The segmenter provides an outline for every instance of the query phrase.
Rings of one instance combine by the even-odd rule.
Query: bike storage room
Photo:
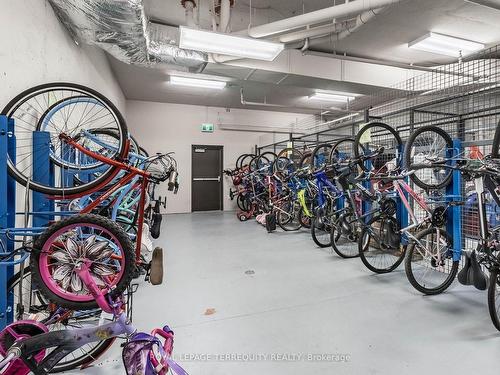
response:
[[[0,374],[141,375],[348,375],[497,374],[500,363],[500,0],[0,0]]]

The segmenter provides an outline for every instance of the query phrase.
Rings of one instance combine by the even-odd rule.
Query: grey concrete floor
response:
[[[141,330],[147,331],[167,323],[175,330],[175,356],[191,375],[320,374],[422,374],[430,373],[468,374],[480,371],[484,374],[497,373],[500,362],[500,335],[491,324],[487,308],[486,293],[454,283],[447,293],[431,297],[423,297],[409,285],[402,267],[391,274],[375,275],[369,272],[358,259],[345,260],[315,246],[306,230],[293,233],[278,232],[269,234],[255,221],[240,223],[232,213],[201,213],[197,214],[168,215],[165,219],[160,245],[165,249],[165,283],[160,286],[141,285],[134,302],[134,323]],[[119,344],[115,344],[100,363],[85,372],[91,374],[122,374]],[[347,361],[341,361],[334,355],[347,355]],[[206,315],[207,309],[215,309],[214,314]]]

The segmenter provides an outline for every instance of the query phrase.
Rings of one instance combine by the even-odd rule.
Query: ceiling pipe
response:
[[[310,112],[314,112],[321,111],[321,109],[314,108],[308,107],[298,107],[294,105],[290,106],[291,105],[287,105],[273,104],[265,102],[260,102],[246,101],[244,98],[243,88],[240,88],[240,101],[242,105],[257,106],[269,107],[280,108],[291,108],[299,110],[304,110]],[[333,111],[345,113],[352,113],[353,111],[341,109],[339,108],[332,108]]]
[[[220,24],[219,26],[220,30],[218,31],[225,33],[229,31],[229,27],[231,15],[231,5],[230,0],[221,0],[220,11]]]
[[[198,28],[198,26],[195,20],[194,13],[194,9],[196,6],[196,4],[194,0],[187,0],[182,3],[185,9],[186,25],[191,28]]]
[[[262,38],[277,34],[286,32],[297,28],[315,24],[333,19],[362,13],[371,10],[399,3],[402,0],[355,0],[346,3],[315,11],[262,25],[251,27],[248,30],[248,35],[255,38]]]
[[[347,37],[356,32],[360,28],[381,13],[385,8],[380,8],[364,12],[357,16],[354,24],[345,25],[347,26],[343,30],[339,32],[334,35],[319,36],[311,40],[310,47],[312,47],[326,43],[341,40]]]
[[[210,0],[210,8],[212,27],[212,31],[217,31],[217,20],[215,6],[215,1],[217,0]]]
[[[355,32],[364,25],[371,20],[381,13],[385,8],[380,8],[378,9],[372,9],[368,11],[362,13],[356,17],[356,21],[354,26],[352,27],[347,26],[346,29],[337,34],[337,39],[343,39],[349,36]]]
[[[217,127],[221,130],[228,131],[253,132],[267,133],[284,134],[288,134],[292,133],[300,135],[305,135],[306,133],[302,131],[297,131],[292,127],[285,127],[263,126],[250,125],[230,124],[225,124],[219,123]]]
[[[314,38],[332,34],[340,32],[344,30],[348,27],[348,22],[343,22],[341,23],[329,24],[308,29],[290,33],[282,35],[278,38],[279,42],[284,43],[289,43],[310,38]]]

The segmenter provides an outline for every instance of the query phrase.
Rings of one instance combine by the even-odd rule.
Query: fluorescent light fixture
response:
[[[420,50],[433,53],[455,57],[464,56],[466,56],[485,48],[484,44],[450,36],[432,32],[429,33],[414,41],[408,44],[409,48]]]
[[[345,93],[329,92],[317,92],[310,96],[309,95],[309,99],[316,100],[341,103],[346,103],[355,99],[355,98],[354,94]]]
[[[493,9],[500,10],[500,2],[497,0],[464,0],[467,2],[472,3],[486,7]]]
[[[179,47],[183,49],[188,49],[218,54],[254,59],[270,61],[274,60],[284,48],[284,44],[236,36],[208,31],[192,29],[180,26],[180,40]]]
[[[218,80],[214,80],[194,78],[190,77],[180,76],[170,76],[170,83],[174,85],[194,87],[202,88],[215,89],[221,90],[226,87],[226,82]]]

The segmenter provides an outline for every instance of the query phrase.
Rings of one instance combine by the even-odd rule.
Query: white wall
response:
[[[125,100],[122,90],[115,79],[105,55],[102,51],[92,47],[76,45],[55,15],[50,5],[44,0],[0,0],[0,111],[13,98],[24,90],[40,84],[55,82],[67,82],[78,83],[95,89],[109,98],[123,114],[125,107]],[[24,196],[24,189],[17,185],[17,211],[24,211],[24,200],[20,198]],[[20,215],[18,218],[20,226],[23,219]]]
[[[243,153],[253,153],[254,146],[259,143],[259,138],[263,133],[232,131],[226,131],[216,128],[214,133],[202,133],[200,127],[202,123],[261,126],[286,126],[294,122],[299,115],[295,114],[252,110],[233,109],[228,113],[225,108],[133,101],[126,101],[126,114],[128,126],[130,131],[142,146],[146,148],[150,153],[174,151],[179,167],[181,187],[177,195],[167,194],[167,211],[171,213],[186,212],[191,212],[191,145],[195,144],[206,145],[219,145],[224,146],[224,168],[233,168],[237,157]],[[230,210],[235,209],[235,204],[229,200],[229,189],[232,185],[230,179],[224,177],[224,210]],[[160,190],[160,195],[164,196],[167,188],[163,186]]]
[[[77,46],[70,37],[63,25],[59,22],[48,2],[44,0],[0,0],[0,109],[4,107],[10,99],[24,90],[36,85],[56,81],[64,81],[82,84],[93,88],[105,95],[123,112],[125,101],[124,96],[111,71],[107,59],[102,51],[88,46]]]

